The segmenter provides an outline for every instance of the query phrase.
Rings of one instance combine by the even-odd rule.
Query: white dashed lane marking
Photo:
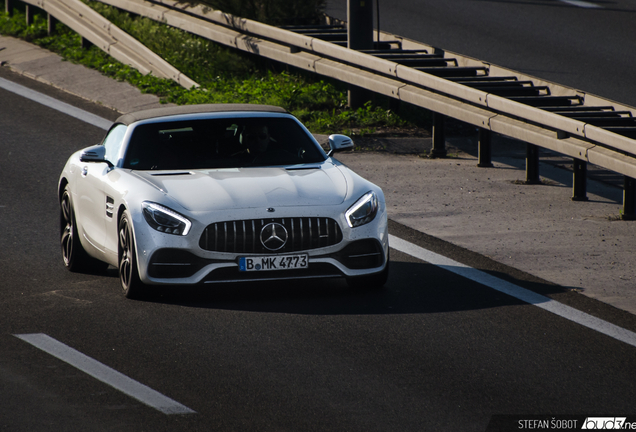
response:
[[[193,414],[195,411],[132,379],[88,356],[68,346],[45,334],[19,334],[15,336],[43,351],[65,362],[100,381],[137,400],[165,414]]]

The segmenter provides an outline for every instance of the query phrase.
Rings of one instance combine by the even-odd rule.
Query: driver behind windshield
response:
[[[247,158],[250,162],[256,165],[298,163],[293,154],[287,151],[270,135],[268,126],[263,125],[258,126],[246,126],[240,136],[240,142],[245,148],[244,152],[248,155]]]

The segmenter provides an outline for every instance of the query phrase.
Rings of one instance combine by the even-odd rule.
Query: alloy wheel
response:
[[[123,217],[121,221],[119,231],[120,258],[119,271],[121,283],[124,290],[128,290],[130,287],[133,274],[133,255],[134,251],[132,249],[131,233],[127,218]]]
[[[75,237],[74,236],[74,225],[72,209],[68,192],[64,192],[61,202],[60,225],[61,230],[60,239],[64,263],[66,267],[71,266],[73,257]]]

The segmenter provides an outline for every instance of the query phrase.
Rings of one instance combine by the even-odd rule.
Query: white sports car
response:
[[[110,129],[101,144],[78,151],[68,159],[59,181],[61,249],[65,266],[72,271],[97,271],[111,265],[118,268],[122,287],[127,297],[139,296],[152,285],[208,284],[249,281],[344,277],[350,285],[369,288],[383,286],[387,280],[389,259],[387,216],[384,196],[380,188],[360,177],[331,156],[332,152],[353,147],[352,140],[342,135],[329,136],[330,151],[328,155],[304,126],[284,109],[270,106],[231,105],[195,105],[147,110],[121,116]]]

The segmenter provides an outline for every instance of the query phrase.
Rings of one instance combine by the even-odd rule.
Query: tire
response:
[[[382,272],[366,276],[353,277],[347,278],[347,283],[350,288],[357,290],[363,290],[368,291],[379,290],[383,288],[386,283],[388,279],[389,271],[389,261],[387,261],[385,269]]]
[[[86,252],[81,243],[77,228],[75,214],[72,203],[71,196],[68,186],[66,186],[60,201],[60,242],[64,266],[71,272],[86,273],[93,273],[105,271],[109,264],[100,261],[92,257]]]
[[[136,254],[136,250],[132,228],[130,217],[126,211],[120,217],[118,228],[118,241],[119,245],[118,250],[118,262],[119,278],[121,286],[124,292],[124,296],[131,299],[138,299],[143,297],[144,285],[140,280],[139,275]]]

